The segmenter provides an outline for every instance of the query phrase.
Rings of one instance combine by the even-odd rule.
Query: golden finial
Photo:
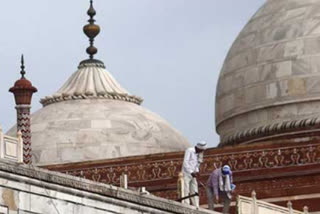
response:
[[[100,31],[100,27],[99,26],[95,24],[95,20],[93,18],[96,14],[96,12],[94,8],[93,7],[93,2],[94,1],[90,0],[90,6],[87,12],[88,16],[89,14],[90,19],[88,20],[89,24],[85,25],[83,28],[83,30],[86,35],[89,39],[90,45],[86,50],[86,51],[89,55],[90,59],[93,59],[93,57],[98,51],[96,47],[94,45],[94,38],[98,35]]]

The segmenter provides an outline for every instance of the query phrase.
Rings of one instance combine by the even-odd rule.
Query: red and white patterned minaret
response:
[[[24,59],[22,54],[21,61],[21,78],[15,82],[14,86],[8,90],[13,93],[15,98],[16,107],[17,113],[17,130],[22,132],[23,146],[23,160],[25,164],[31,164],[32,162],[31,136],[31,127],[30,116],[31,102],[33,93],[37,92],[37,88],[33,87],[31,82],[24,77],[25,73]]]

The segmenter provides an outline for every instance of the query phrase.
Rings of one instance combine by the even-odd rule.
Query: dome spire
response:
[[[88,21],[90,23],[83,27],[83,30],[86,35],[89,39],[90,45],[86,50],[86,51],[89,55],[89,58],[93,60],[94,56],[98,51],[96,47],[94,45],[94,38],[98,35],[100,31],[100,27],[99,26],[95,24],[95,19],[93,18],[96,14],[96,12],[93,6],[93,2],[94,1],[90,0],[90,6],[87,12],[87,13],[90,18]]]
[[[25,73],[26,73],[24,69],[25,69],[24,62],[24,57],[22,53],[21,58],[21,64],[20,69],[21,67],[20,75],[21,73],[21,78],[24,79],[25,77],[24,78]]]

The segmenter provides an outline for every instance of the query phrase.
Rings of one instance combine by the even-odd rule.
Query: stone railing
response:
[[[237,200],[237,214],[265,214],[269,213],[278,214],[309,214],[308,209],[309,208],[305,206],[303,212],[298,211],[293,209],[292,207],[292,203],[289,201],[287,204],[288,208],[269,203],[261,200],[257,200],[255,191],[252,192],[252,196],[251,198],[238,195]]]
[[[0,128],[0,159],[3,159],[15,162],[22,163],[23,161],[23,142],[22,135],[20,131],[17,133],[17,137],[12,137],[5,135],[4,134],[1,127]]]

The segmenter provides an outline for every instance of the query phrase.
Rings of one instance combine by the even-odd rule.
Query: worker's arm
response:
[[[233,174],[234,173],[230,172],[230,180],[231,188],[231,192],[235,191],[236,186],[237,185],[233,184]]]
[[[200,165],[203,161],[203,152],[199,153],[198,157],[198,161],[195,172],[198,173],[200,172]]]

